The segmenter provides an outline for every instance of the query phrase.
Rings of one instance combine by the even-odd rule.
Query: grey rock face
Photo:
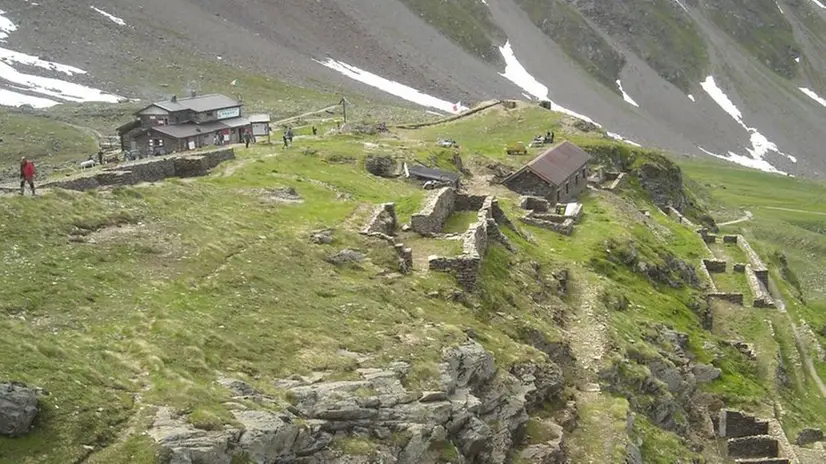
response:
[[[694,375],[697,382],[704,383],[710,382],[715,380],[719,378],[722,373],[721,369],[711,366],[703,364],[698,364],[692,367],[692,371]]]
[[[561,372],[553,363],[525,364],[512,368],[513,374],[495,369],[493,355],[472,340],[460,346],[445,349],[440,367],[440,390],[424,392],[408,390],[403,384],[410,366],[400,361],[382,369],[370,368],[357,369],[359,380],[335,381],[297,377],[277,382],[277,387],[286,391],[291,401],[284,413],[232,407],[232,414],[243,427],[211,431],[197,430],[165,407],[159,411],[150,434],[164,451],[165,462],[182,463],[229,464],[234,456],[247,455],[254,463],[349,464],[375,462],[410,464],[437,462],[439,450],[455,447],[459,454],[458,463],[505,463],[512,449],[521,437],[531,404],[546,401],[561,390]],[[330,445],[334,437],[343,438],[350,435],[374,441],[375,451],[370,457],[344,456]],[[220,382],[236,396],[262,402],[273,400],[261,394],[242,381],[222,378]],[[549,456],[543,462],[563,462],[551,460],[561,448],[550,443],[534,450],[536,455]]]
[[[32,423],[38,412],[37,403],[37,397],[35,391],[21,384],[11,383],[0,383],[0,435],[6,436],[15,437],[25,434],[30,428]]]

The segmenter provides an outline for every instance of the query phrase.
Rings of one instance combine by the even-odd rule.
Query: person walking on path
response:
[[[292,127],[288,127],[287,132],[287,137],[289,141],[290,144],[292,144],[294,135],[293,136],[293,132]]]
[[[289,145],[289,141],[288,136],[286,131],[285,131],[282,138],[283,138],[283,142],[285,150]]]
[[[318,130],[316,126],[312,126],[312,132],[314,136],[317,136],[318,132]]]
[[[20,166],[20,176],[21,180],[20,185],[20,196],[24,195],[25,189],[25,184],[28,183],[31,189],[33,197],[36,193],[35,188],[33,180],[36,172],[34,164],[30,161],[23,157],[22,156]]]
[[[100,149],[97,155],[98,157],[98,163],[99,165],[103,165],[103,151],[101,150]]]
[[[251,132],[245,132],[244,137],[245,147],[248,148],[250,148],[249,147],[252,137],[250,133]]]

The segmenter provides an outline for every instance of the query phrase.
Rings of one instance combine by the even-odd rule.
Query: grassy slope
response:
[[[504,34],[492,19],[488,7],[479,0],[401,0],[409,9],[420,16],[429,24],[434,27],[447,37],[473,55],[487,62],[499,63],[502,59],[497,47],[504,41]]]
[[[559,45],[575,61],[600,82],[617,93],[620,93],[615,83],[625,62],[621,54],[612,47],[583,17],[576,9],[559,0],[517,0],[517,4],[524,10],[533,21],[535,25]]]
[[[630,299],[629,311],[609,313],[611,343],[618,352],[653,350],[643,341],[651,324],[666,323],[691,335],[691,349],[700,360],[710,361],[702,342],[731,337],[706,332],[686,304],[697,292],[654,285],[626,268],[605,260],[605,238],[636,242],[644,254],[667,248],[692,263],[703,254],[698,235],[655,212],[651,226],[640,225],[633,213],[642,208],[655,211],[632,182],[621,198],[608,194],[585,195],[586,215],[572,238],[530,227],[531,242],[509,233],[518,254],[493,244],[484,266],[480,291],[465,305],[426,296],[434,290],[450,291],[456,285],[449,276],[418,271],[407,277],[383,277],[381,271],[394,265],[393,253],[383,244],[366,241],[355,232],[368,217],[371,204],[395,200],[403,222],[422,204],[423,191],[404,182],[371,177],[361,166],[366,142],[377,143],[379,152],[439,162],[443,154],[432,146],[437,136],[449,135],[463,145],[462,154],[475,171],[495,160],[515,165],[525,160],[504,155],[505,143],[553,128],[560,134],[559,115],[544,110],[527,109],[515,111],[497,110],[444,126],[400,133],[402,139],[346,136],[297,140],[297,148],[287,151],[261,146],[239,151],[240,160],[204,179],[87,193],[56,192],[39,198],[0,198],[0,246],[4,281],[0,296],[0,377],[25,381],[48,389],[34,433],[20,440],[0,439],[0,462],[71,462],[88,452],[82,446],[108,447],[88,462],[146,462],[153,453],[151,443],[134,433],[146,429],[153,405],[170,405],[187,411],[191,422],[208,429],[232,419],[221,405],[228,393],[216,385],[217,371],[246,379],[272,394],[271,380],[291,374],[327,369],[334,378],[348,378],[356,364],[342,349],[374,356],[367,365],[384,365],[392,359],[412,361],[412,387],[433,388],[441,347],[461,341],[464,327],[472,327],[502,367],[538,355],[520,341],[519,331],[528,325],[556,340],[563,336],[550,308],[571,312],[566,303],[548,295],[541,306],[532,297],[543,288],[531,271],[534,261],[549,270],[567,267],[576,283],[598,282]],[[762,371],[731,354],[723,360],[724,378],[708,387],[732,401],[756,409],[765,404],[766,379]],[[633,433],[656,445],[642,448],[650,463],[695,456],[680,439],[642,420]],[[590,451],[606,422],[621,431],[627,406],[603,396],[617,417],[603,420],[584,412],[585,426],[572,436],[572,446],[596,457],[611,450]],[[819,408],[810,406],[801,389],[782,398],[791,424],[815,424]],[[336,268],[323,259],[343,247],[359,248],[370,260],[358,266]],[[271,203],[265,189],[293,186],[306,201],[299,204]],[[322,227],[334,227],[336,243],[324,246],[310,245],[309,232]],[[90,243],[70,243],[66,237],[75,228],[93,231]],[[517,197],[497,188],[505,209],[515,220]],[[435,243],[410,241],[417,256]],[[468,218],[459,215],[450,226],[460,230]],[[579,133],[574,140],[607,143]],[[795,377],[795,388],[806,385],[803,375]]]
[[[774,0],[726,0],[724,1],[704,2],[704,9],[721,29],[733,38],[759,61],[783,77],[792,78],[797,75],[797,64],[794,59],[800,54],[800,48],[795,39],[791,25],[781,12]]]

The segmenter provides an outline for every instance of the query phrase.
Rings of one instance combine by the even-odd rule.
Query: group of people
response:
[[[293,130],[291,126],[288,126],[284,132],[283,137],[282,135],[284,149],[292,145],[293,140],[294,136]],[[315,126],[311,126],[312,136],[318,136],[318,128]]]

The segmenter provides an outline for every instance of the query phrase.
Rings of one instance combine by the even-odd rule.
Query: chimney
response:
[[[178,96],[174,95],[172,96],[170,101],[174,103],[178,102],[177,101],[177,97]]]
[[[190,92],[190,96],[191,98],[195,98],[197,94],[198,93],[194,90],[191,90]]]

